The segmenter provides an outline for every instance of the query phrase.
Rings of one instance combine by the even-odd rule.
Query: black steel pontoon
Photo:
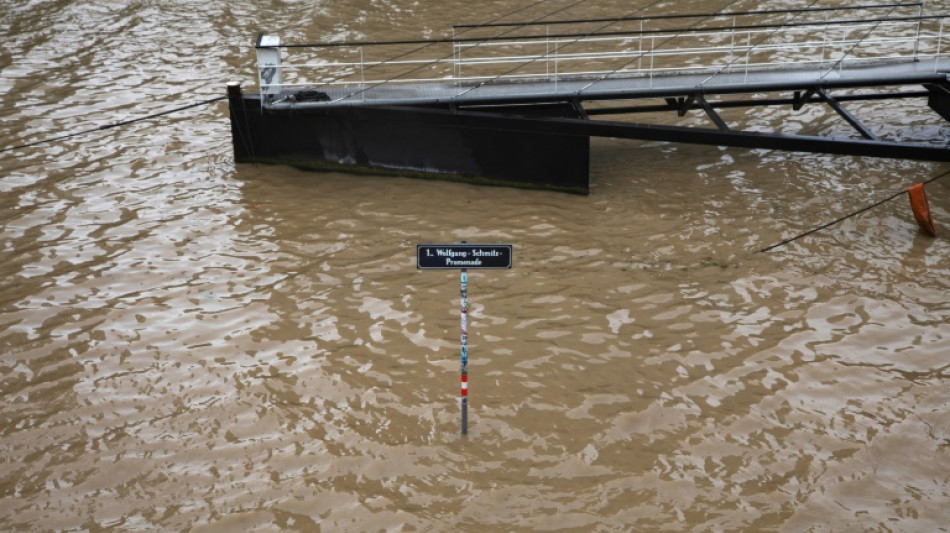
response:
[[[883,139],[842,105],[852,101],[916,99],[950,122],[950,58],[943,58],[943,16],[925,15],[921,2],[865,6],[503,24],[456,26],[454,39],[413,41],[283,44],[274,36],[260,35],[257,42],[260,92],[246,95],[236,83],[228,86],[235,161],[288,164],[308,168],[405,175],[585,193],[589,190],[589,138],[594,136],[950,162],[945,128],[934,127],[935,138],[927,142]],[[830,107],[854,130],[848,138],[736,130],[716,110],[739,107],[787,106],[796,110],[815,103]],[[598,118],[664,111],[681,117],[693,111],[704,113],[708,126],[657,125]],[[293,64],[282,60],[282,51],[300,56]],[[452,48],[442,56],[433,52],[443,46]],[[306,80],[305,74],[315,72],[319,78]]]

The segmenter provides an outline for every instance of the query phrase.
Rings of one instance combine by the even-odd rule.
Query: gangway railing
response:
[[[557,91],[564,82],[588,81],[577,90],[581,96],[601,81],[631,78],[652,86],[677,75],[694,74],[703,76],[700,84],[714,82],[719,76],[746,77],[751,73],[777,69],[806,71],[820,79],[835,71],[888,62],[932,63],[935,71],[948,48],[944,38],[946,15],[925,15],[922,2],[827,8],[769,10],[703,14],[457,26],[453,38],[375,42],[339,42],[308,44],[282,44],[277,36],[261,35],[257,43],[259,88],[265,105],[303,101],[341,103],[403,101],[407,103],[458,99],[485,86],[543,84],[543,88],[529,90]],[[518,36],[498,31],[505,26],[518,29]],[[293,61],[283,60],[283,52],[293,56]]]

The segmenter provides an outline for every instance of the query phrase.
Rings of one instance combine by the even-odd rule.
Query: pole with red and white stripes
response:
[[[467,271],[463,268],[460,275],[460,291],[461,295],[460,304],[460,317],[461,335],[460,339],[461,351],[461,435],[468,435],[468,405],[467,401],[468,387],[468,375],[467,371],[468,353],[468,304],[467,291],[468,287],[467,278]]]
[[[416,244],[417,269],[460,269],[460,278],[461,374],[460,386],[461,432],[463,436],[468,435],[468,374],[467,370],[468,358],[468,283],[467,268],[488,269],[512,269],[513,246],[509,244],[469,244],[464,241],[459,244]]]

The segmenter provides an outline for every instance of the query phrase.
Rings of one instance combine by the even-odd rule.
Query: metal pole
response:
[[[823,64],[825,61],[827,42],[827,32],[822,32],[822,37],[823,39],[821,51],[821,63]]]
[[[643,45],[643,22],[641,19],[640,24],[640,33],[638,41],[639,41],[638,64],[638,74],[642,74]]]
[[[736,37],[736,26],[737,20],[735,15],[732,22],[731,43],[728,60],[727,62],[727,66],[731,66],[734,60],[735,49]]]
[[[655,35],[651,35],[651,39],[650,52],[651,55],[650,60],[650,88],[654,87],[653,86],[654,66],[655,40]]]
[[[944,29],[944,20],[946,19],[941,18],[940,20],[939,33],[937,41],[937,45],[936,52],[934,60],[934,71],[936,72],[938,68],[939,57],[941,52],[942,37]]]
[[[545,65],[546,63],[546,79],[550,79],[550,33],[549,26],[546,26],[546,55],[545,53],[546,60]]]
[[[843,64],[845,59],[846,53],[846,44],[848,32],[848,28],[843,28],[842,32],[841,51],[841,56],[838,63],[838,69],[840,73],[843,68]]]
[[[752,53],[751,40],[751,30],[747,30],[747,39],[745,63],[745,74],[744,81],[748,82],[748,73],[749,67],[750,57]]]
[[[918,18],[914,43],[914,54],[913,58],[915,62],[919,61],[918,56],[920,37],[921,27],[921,20],[923,16],[923,4],[920,4],[918,11]]]
[[[821,58],[822,65],[825,61],[826,50],[828,39],[828,32],[823,31],[822,34],[823,41],[822,45]],[[829,18],[828,12],[825,12],[824,17],[824,22],[827,23]]]
[[[468,355],[468,341],[467,328],[468,324],[467,277],[467,271],[463,268],[460,275],[460,285],[461,301],[460,300],[461,351],[461,435],[468,435],[468,405],[467,401],[468,387],[468,375],[467,371]]]

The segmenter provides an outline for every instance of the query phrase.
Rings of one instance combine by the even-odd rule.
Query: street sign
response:
[[[512,244],[469,244],[417,244],[417,269],[512,269]]]
[[[460,324],[461,334],[460,338],[461,386],[460,390],[461,424],[461,432],[463,436],[468,434],[468,279],[467,269],[512,269],[512,244],[480,244],[461,243],[457,244],[417,244],[417,269],[460,269]]]

